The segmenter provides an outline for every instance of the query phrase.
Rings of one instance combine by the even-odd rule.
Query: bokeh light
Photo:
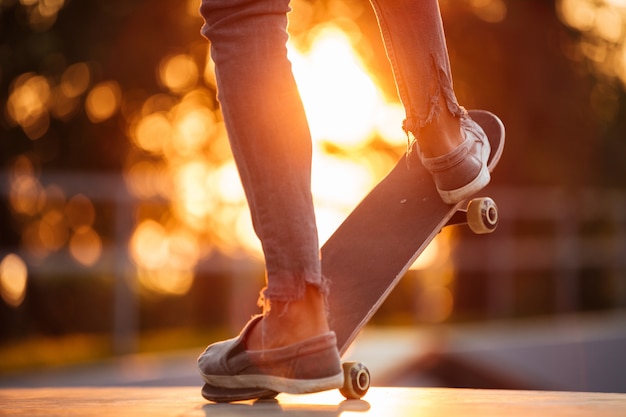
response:
[[[169,189],[170,179],[166,174],[162,162],[158,162],[142,160],[137,162],[132,163],[130,167],[124,173],[124,179],[130,193],[140,199],[148,199],[159,196],[166,196],[170,194]]]
[[[58,13],[65,5],[65,0],[19,0],[20,4],[26,7],[27,17],[28,23],[31,28],[36,31],[44,31],[53,26],[56,21]]]
[[[22,174],[14,178],[11,183],[11,187],[9,197],[10,207],[19,215],[33,216],[38,212],[39,206],[39,200],[42,195],[43,190],[39,182],[30,174]]]
[[[113,81],[106,81],[98,84],[88,93],[85,105],[85,109],[88,117],[93,123],[99,123],[109,119],[116,113],[119,108],[121,101],[121,90],[117,82]]]
[[[141,223],[136,229],[132,237],[130,248],[133,260],[141,267],[148,269],[158,269],[162,267],[166,261],[167,250],[166,241],[166,232],[164,227],[156,221],[146,220]]]
[[[160,111],[149,115],[141,119],[136,125],[134,135],[132,135],[135,144],[144,150],[157,155],[162,154],[166,143],[171,140],[173,134],[171,124],[166,115]]]
[[[85,93],[89,86],[91,81],[91,72],[89,66],[85,63],[77,63],[69,66],[67,68],[62,74],[60,86],[63,93],[70,98],[75,98]]]
[[[69,232],[65,218],[63,214],[60,210],[53,208],[45,212],[38,223],[39,227],[39,241],[43,244],[47,251],[54,252],[60,250],[66,243],[69,237]]]
[[[89,198],[82,194],[78,194],[69,199],[65,208],[65,215],[71,228],[77,230],[83,227],[91,227],[94,223],[96,214],[94,205]]]
[[[191,56],[184,54],[166,57],[161,63],[159,69],[160,82],[171,91],[175,93],[180,93],[188,91],[195,87],[199,78],[199,70],[194,60]]]
[[[557,4],[557,11],[561,20],[568,26],[577,30],[581,35],[576,53],[580,54],[590,61],[595,72],[608,80],[617,79],[621,81],[622,85],[626,85],[626,44],[625,40],[626,16],[626,2],[622,0],[559,0]],[[571,57],[577,55],[570,53]]]
[[[26,73],[17,78],[11,87],[11,91],[7,103],[7,111],[10,121],[18,124],[24,131],[27,136],[32,139],[39,139],[47,131],[50,122],[49,117],[48,108],[51,96],[51,87],[49,82],[45,77],[31,73]]]
[[[69,120],[80,108],[80,97],[86,93],[91,82],[92,76],[89,66],[84,63],[75,63],[66,68],[58,81],[52,78],[32,72],[25,73],[17,77],[11,84],[6,105],[6,114],[10,124],[19,126],[30,139],[37,140],[44,136],[49,130],[52,117],[65,121]],[[101,121],[112,116],[119,104],[120,89],[115,82],[107,82],[92,91],[86,106],[87,113],[94,122]],[[44,4],[48,2],[38,3],[33,4]]]
[[[28,277],[28,271],[25,263],[18,255],[10,254],[5,256],[0,263],[0,294],[3,300],[9,305],[13,307],[18,307],[24,300],[26,293]]]
[[[136,229],[131,240],[130,249],[132,258],[138,268],[138,275],[139,283],[147,289],[161,294],[180,295],[185,294],[191,286],[194,277],[193,270],[200,256],[200,251],[195,235],[181,228],[169,230],[158,222],[151,220],[144,220]]]
[[[74,259],[81,264],[87,266],[93,266],[100,257],[102,253],[102,242],[100,237],[90,226],[84,225],[74,231],[69,242],[69,250]]]
[[[53,184],[44,188],[35,174],[35,168],[32,161],[25,156],[20,156],[13,162],[10,173],[9,206],[19,220],[23,224],[21,236],[22,245],[27,253],[37,259],[42,259],[67,247],[72,258],[82,265],[91,266],[101,257],[103,251],[101,237],[93,228],[96,217],[96,209],[92,201],[86,196],[79,193],[68,198],[65,191],[60,186]]]
[[[505,0],[470,0],[469,4],[472,8],[476,16],[489,23],[495,23],[502,22],[506,18],[507,10],[507,5]]]

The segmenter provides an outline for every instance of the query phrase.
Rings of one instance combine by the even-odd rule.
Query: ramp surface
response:
[[[0,390],[0,416],[86,416],[148,416],[152,417],[171,416],[253,416],[258,417],[281,416],[308,416],[331,417],[349,413],[354,416],[407,417],[419,416],[438,417],[506,416],[511,417],[545,416],[556,417],[574,416],[587,417],[623,417],[626,413],[626,394],[532,391],[479,390],[436,388],[372,388],[363,399],[346,401],[336,390],[316,394],[295,396],[282,394],[274,401],[243,402],[231,404],[208,403],[200,397],[200,388],[195,387],[157,388],[64,388],[6,389]]]

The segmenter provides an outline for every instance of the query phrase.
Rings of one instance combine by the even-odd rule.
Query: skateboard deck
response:
[[[454,205],[445,204],[439,195],[429,172],[423,167],[417,155],[411,154],[402,158],[390,172],[358,205],[321,248],[322,272],[330,280],[330,292],[328,300],[330,328],[336,333],[338,348],[342,356],[359,333],[375,313],[409,268],[433,239],[446,225],[460,223],[459,218],[465,219],[465,201]],[[497,116],[482,110],[470,110],[469,115],[483,128],[492,146],[487,168],[492,172],[502,155],[505,139],[504,126]],[[208,400],[222,402],[235,401],[256,398],[271,398],[278,393],[264,389],[234,390],[222,389],[205,384],[201,394]],[[357,398],[369,388],[369,372],[360,364],[343,364],[346,378],[359,385],[359,378],[363,379],[361,388],[357,387],[352,397]],[[497,222],[497,211],[494,215]]]
[[[417,155],[411,155],[400,160],[392,170],[359,204],[321,248],[322,272],[330,280],[329,309],[330,328],[336,333],[339,352],[343,355],[354,339],[377,310],[405,273],[428,245],[454,215],[465,207],[465,201],[452,206],[444,203],[438,193],[430,174],[421,164]],[[502,155],[505,134],[502,122],[490,112],[479,110],[469,110],[471,118],[481,126],[489,138],[491,149],[488,167],[492,172]]]

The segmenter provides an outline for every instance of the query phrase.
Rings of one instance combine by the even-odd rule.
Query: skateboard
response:
[[[422,166],[415,151],[401,159],[385,178],[364,198],[321,248],[322,272],[330,280],[330,291],[328,301],[330,327],[336,334],[339,352],[342,356],[356,337],[421,253],[443,228],[450,225],[466,224],[476,233],[489,233],[495,230],[498,220],[497,205],[489,198],[477,198],[450,206],[443,202],[436,189],[430,173]],[[469,115],[485,130],[491,145],[491,153],[488,163],[488,169],[492,172],[502,156],[505,139],[505,129],[499,118],[490,112],[481,110],[470,110]],[[369,389],[371,375],[364,364],[356,362],[343,363],[345,382],[341,392],[347,398],[361,398]],[[204,397],[213,401],[233,401],[256,398],[271,398],[278,393],[260,389],[238,390],[226,390],[204,385],[202,392]]]

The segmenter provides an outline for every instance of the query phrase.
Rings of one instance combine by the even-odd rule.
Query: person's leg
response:
[[[211,54],[215,64],[219,98],[232,149],[251,211],[254,227],[263,247],[267,272],[267,286],[263,295],[286,320],[283,304],[290,303],[297,310],[297,302],[313,291],[306,291],[307,283],[324,292],[326,287],[321,274],[318,240],[310,186],[311,164],[311,140],[307,121],[287,56],[286,43],[288,36],[286,31],[289,0],[204,0],[200,10],[206,21],[202,32],[211,42]],[[266,343],[274,344],[281,342],[272,336]],[[316,309],[323,314],[325,308]]]
[[[451,203],[462,200],[486,185],[489,181],[489,173],[486,167],[486,158],[489,154],[489,145],[481,128],[470,120],[465,110],[458,104],[453,88],[451,71],[441,16],[437,0],[370,0],[376,13],[387,53],[392,66],[400,98],[406,110],[406,119],[403,126],[407,134],[412,134],[416,140],[423,163],[432,172],[439,191],[445,201]]]
[[[318,238],[311,192],[311,138],[304,110],[287,56],[287,14],[289,10],[289,0],[202,0],[201,13],[205,20],[202,32],[211,42],[211,54],[215,64],[219,99],[232,150],[247,198],[255,231],[261,242],[266,263],[267,283],[260,301],[264,307],[263,318],[246,327],[244,341],[229,344],[229,349],[240,349],[243,342],[247,351],[266,351],[295,344],[329,332],[325,302],[328,286],[321,273]],[[209,348],[201,357],[200,366],[207,383],[218,383],[225,387],[246,387],[247,381],[263,388],[283,390],[281,370],[271,380],[261,375],[247,376],[239,381],[229,377],[228,372],[219,367],[221,347]],[[327,367],[337,376],[340,370],[336,345],[322,348],[327,351]],[[302,384],[304,391],[314,386]]]

